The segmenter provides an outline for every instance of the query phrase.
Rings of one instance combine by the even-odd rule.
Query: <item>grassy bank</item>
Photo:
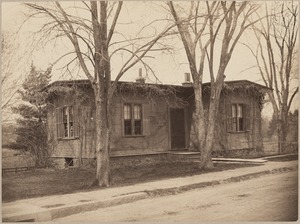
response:
[[[13,173],[5,174],[2,178],[2,199],[4,203],[21,199],[52,195],[71,193],[81,191],[95,190],[98,187],[91,187],[93,181],[95,176],[95,168],[70,168],[68,169],[59,170],[51,169],[42,169],[19,173]],[[133,167],[126,167],[114,169],[111,170],[111,187],[116,187],[157,180],[194,175],[244,167],[250,165],[240,164],[215,164],[215,168],[208,170],[204,170],[200,169],[197,163],[177,162],[166,162],[152,165]]]

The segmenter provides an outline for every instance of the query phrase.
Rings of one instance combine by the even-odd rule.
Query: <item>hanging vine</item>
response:
[[[188,106],[188,102],[185,97],[190,91],[192,96],[192,92],[187,89],[186,88],[186,92],[181,86],[161,85],[153,84],[131,83],[123,82],[125,83],[120,83],[118,87],[118,90],[122,97],[123,99],[125,96],[125,94],[130,94],[130,96],[134,96],[135,97],[137,96],[145,98],[150,104],[155,104],[156,99],[162,99],[169,105],[171,104],[170,99],[174,99],[177,104],[184,106]]]

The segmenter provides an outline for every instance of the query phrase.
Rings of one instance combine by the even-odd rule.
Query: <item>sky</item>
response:
[[[32,33],[40,25],[38,20],[27,21],[25,24],[23,24],[26,17],[23,13],[27,10],[21,2],[2,2],[2,30],[6,32],[14,32],[18,31],[18,37],[21,44],[29,46],[32,39]],[[181,84],[184,80],[184,73],[189,71],[186,57],[180,40],[175,41],[176,45],[181,51],[176,53],[176,56],[164,54],[156,55],[154,59],[149,60],[157,76],[161,81],[162,83],[171,84]],[[229,65],[226,72],[227,80],[247,79],[256,82],[262,81],[256,69],[247,69],[255,66],[255,61],[246,46],[238,45]],[[126,1],[121,15],[119,21],[130,20],[134,21],[141,20],[149,20],[161,17],[161,13],[153,10],[146,10],[144,9],[150,6],[142,3],[144,2],[139,2],[132,4],[132,2],[126,3]],[[58,48],[53,51],[52,47],[45,48],[42,46],[36,46],[36,49],[30,57],[31,61],[39,68],[44,69],[59,58]],[[138,76],[138,67],[135,67],[126,74],[124,75],[123,80],[132,81]],[[208,81],[208,76],[205,76],[206,81]],[[53,69],[59,69],[59,65],[57,67]],[[57,70],[57,74],[62,71]],[[54,79],[58,78],[58,74]]]
[[[35,33],[45,20],[29,20],[25,22],[27,10],[22,2],[2,2],[1,9],[1,31],[7,33],[17,33],[14,40],[18,45],[17,54],[21,55],[21,59],[18,59],[19,66],[14,73],[22,80],[30,68],[29,66],[32,62],[39,69],[44,70],[51,64],[72,48],[68,41],[57,41],[54,45],[52,42],[39,44],[35,41],[39,38]],[[173,38],[170,42],[176,49],[175,54],[157,53],[151,58],[145,60],[155,72],[155,74],[162,83],[180,85],[184,80],[184,73],[189,72],[189,68],[182,44],[179,38]],[[133,36],[137,34],[141,27],[155,19],[165,19],[165,11],[161,7],[161,2],[154,2],[155,4],[138,1],[131,2],[125,1],[119,18],[120,24],[118,24],[116,29],[123,35]],[[258,83],[263,84],[261,77],[256,66],[255,59],[247,47],[239,43],[236,47],[226,71],[226,81],[235,80],[242,80],[246,79]],[[70,58],[64,58],[57,63],[53,68],[53,74],[52,81],[64,79],[74,79],[85,78],[82,71],[72,70],[72,76],[63,73],[62,67],[69,62]],[[141,66],[140,64],[131,69],[123,76],[121,80],[126,81],[135,81],[138,75],[138,71]],[[118,70],[118,66],[124,62],[123,55],[118,55],[112,61],[112,76],[114,77]],[[164,22],[158,21],[145,32],[152,33],[154,28],[158,31],[163,28]],[[253,44],[253,36],[249,33],[245,33],[240,42],[249,44]],[[207,72],[204,76],[204,81],[209,81],[209,76]],[[151,82],[155,81],[154,77],[150,77],[146,82]],[[143,73],[145,76],[145,71],[143,68]],[[72,4],[71,0],[68,4]]]

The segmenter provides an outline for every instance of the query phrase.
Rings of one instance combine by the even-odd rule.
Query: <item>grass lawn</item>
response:
[[[9,202],[21,199],[50,195],[71,193],[81,191],[97,190],[97,186],[91,186],[95,176],[95,168],[70,168],[68,169],[59,170],[51,169],[43,169],[19,173],[11,173],[5,174],[2,178],[2,202]],[[203,170],[199,168],[197,163],[188,162],[166,162],[152,165],[133,167],[125,167],[111,170],[111,187],[115,187],[139,183],[156,180],[179,177],[218,171],[239,168],[251,165],[239,164],[215,164],[214,168],[210,170]]]

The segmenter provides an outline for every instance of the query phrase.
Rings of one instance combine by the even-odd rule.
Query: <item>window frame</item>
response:
[[[66,106],[62,108],[63,114],[63,120],[64,134],[63,138],[73,138],[75,134],[74,131],[74,110],[72,106]],[[66,123],[64,117],[64,116],[66,116]],[[66,134],[67,132],[67,136]]]
[[[246,112],[245,110],[247,109],[248,105],[244,103],[231,103],[230,106],[231,113],[228,115],[230,120],[230,127],[228,131],[229,132],[237,133],[241,132],[245,132],[250,131],[250,124],[247,124],[248,121],[246,120],[250,119],[250,115],[246,114]],[[239,109],[240,107],[240,111]]]
[[[66,140],[75,139],[79,138],[78,121],[78,113],[76,113],[76,109],[75,105],[66,105],[56,108],[56,127],[57,139],[60,140]],[[67,122],[65,123],[64,117],[65,115],[65,109],[67,109]],[[72,108],[72,121],[70,118],[70,108]],[[66,134],[65,125],[66,123],[67,125],[67,137]],[[73,130],[73,134],[71,136],[71,126]],[[69,124],[72,123],[72,126]]]
[[[122,108],[122,129],[123,137],[141,137],[145,136],[144,133],[144,118],[143,114],[144,110],[143,104],[141,103],[135,102],[137,103],[123,103]],[[135,106],[139,106],[140,109],[139,114],[140,119],[135,119]],[[131,133],[129,134],[126,133],[126,126],[125,121],[130,121],[130,129]],[[140,122],[140,133],[136,134],[135,135],[136,126],[135,122],[138,121]],[[125,119],[125,117],[128,112],[128,110],[125,111],[125,107],[128,106],[129,106],[130,116],[129,114],[130,119]]]

